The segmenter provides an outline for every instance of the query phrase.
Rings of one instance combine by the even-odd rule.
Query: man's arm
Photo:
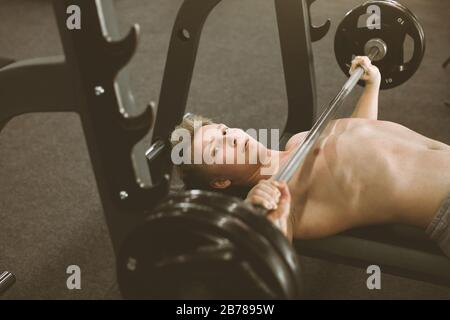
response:
[[[261,206],[268,210],[267,218],[286,236],[288,240],[292,243],[293,233],[293,217],[291,213],[291,197],[288,185],[284,182],[277,182],[273,180],[260,180],[258,184],[251,189],[247,196],[246,201],[252,204]]]
[[[353,118],[364,118],[377,120],[378,116],[378,97],[381,78],[380,72],[377,67],[372,65],[370,61],[367,57],[357,57],[353,60],[350,72],[351,74],[357,66],[361,66],[365,71],[361,79],[367,82],[364,90],[351,116]]]
[[[305,132],[301,132],[294,135],[290,138],[285,146],[285,151],[287,151],[292,148],[294,148],[298,146],[303,143],[309,131],[303,131]]]

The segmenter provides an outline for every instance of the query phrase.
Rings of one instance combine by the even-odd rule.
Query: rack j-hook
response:
[[[310,22],[310,29],[311,41],[314,42],[318,41],[324,37],[326,35],[330,28],[331,24],[331,20],[329,19],[323,24],[320,26],[316,26],[312,25],[311,20],[311,6],[314,1],[315,3],[315,0],[306,0],[308,8],[308,18]]]

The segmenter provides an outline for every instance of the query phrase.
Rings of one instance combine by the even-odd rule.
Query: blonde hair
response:
[[[195,164],[184,164],[176,165],[180,176],[187,189],[211,189],[209,184],[210,180],[205,173],[201,169],[201,165]],[[202,126],[210,125],[214,123],[211,119],[198,115],[190,113],[187,113],[183,118],[182,122],[176,126],[171,135],[170,140],[172,148],[181,143],[181,132],[185,130],[189,132],[191,139],[192,144],[195,132],[198,128],[194,127],[194,123],[196,124],[201,123],[201,127]]]

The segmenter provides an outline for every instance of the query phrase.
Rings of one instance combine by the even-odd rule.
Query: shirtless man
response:
[[[421,227],[440,245],[446,255],[450,257],[450,146],[428,138],[396,123],[377,120],[380,73],[367,57],[356,57],[352,64],[351,72],[359,65],[366,70],[362,78],[366,83],[364,91],[357,104],[351,117],[332,121],[305,161],[298,169],[288,185],[272,181],[270,176],[261,174],[262,164],[192,164],[179,166],[185,181],[190,185],[205,186],[215,189],[223,189],[242,186],[253,187],[245,200],[263,206],[270,210],[268,218],[277,224],[289,239],[296,238],[306,239],[326,237],[358,226],[389,223],[401,223]],[[240,129],[234,129],[206,120],[205,124],[195,131],[191,143],[191,155],[208,153],[214,159],[223,159],[230,154],[248,153],[249,147],[256,144],[258,148],[266,148]],[[293,136],[288,142],[284,151],[266,150],[272,165],[282,166],[308,133],[302,132]],[[185,119],[180,127],[189,128],[189,121]],[[179,142],[176,134],[171,137],[174,145]]]

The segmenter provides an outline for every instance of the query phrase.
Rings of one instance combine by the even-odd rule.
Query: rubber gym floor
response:
[[[17,275],[17,283],[1,298],[6,299],[103,299],[120,298],[115,279],[115,261],[78,115],[66,113],[51,114],[35,113],[14,118],[0,134],[0,270],[10,270]],[[221,3],[207,20],[202,38],[188,103],[188,110],[218,119],[231,126],[247,128],[283,128],[286,118],[287,105],[273,0],[228,0]],[[437,0],[404,0],[404,4],[418,16],[425,29],[427,45],[425,56],[417,73],[406,84],[380,93],[380,119],[397,122],[431,138],[450,144],[450,109],[444,102],[450,100],[450,71],[441,67],[450,54],[450,22],[448,18],[450,2]],[[133,90],[140,105],[158,98],[171,28],[182,0],[116,0],[116,8],[122,33],[126,32],[131,23],[140,23],[141,39],[137,54],[129,65]],[[366,270],[302,256],[305,273],[306,298],[330,299],[450,299],[450,289],[383,273],[381,290],[368,290],[366,286]],[[63,54],[50,0],[0,0],[0,55],[18,60],[42,56]],[[346,12],[362,2],[355,0],[317,0],[312,7],[312,20],[316,25],[332,18],[332,28],[323,40],[313,43],[318,101],[319,107],[325,105],[343,84],[346,78],[337,65],[333,51],[335,28]],[[66,267],[72,264],[80,265],[82,272],[82,289],[69,291],[66,286]],[[361,91],[358,87],[346,101],[341,115],[349,113]]]

